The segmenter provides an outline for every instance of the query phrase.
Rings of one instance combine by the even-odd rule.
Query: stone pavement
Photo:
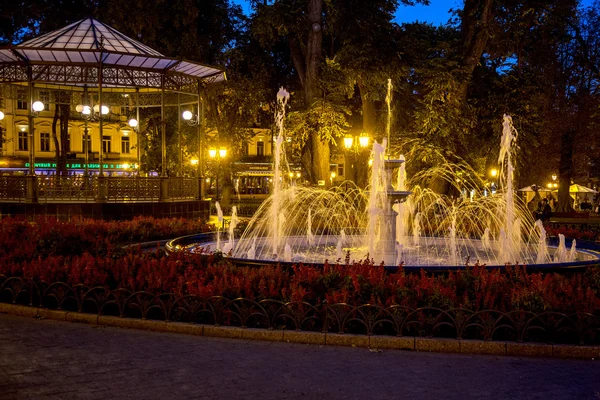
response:
[[[377,352],[361,348],[316,346],[275,342],[246,341],[113,328],[4,315],[0,314],[0,399],[283,399],[480,399],[600,399],[600,361],[592,361],[423,353],[389,350]]]

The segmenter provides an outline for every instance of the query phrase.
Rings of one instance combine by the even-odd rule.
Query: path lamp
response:
[[[352,171],[352,175],[355,185],[358,177],[356,169],[355,168],[355,164],[360,153],[369,147],[370,137],[364,133],[359,136],[346,136],[343,140],[344,146],[348,152],[352,154],[352,160],[350,164]]]
[[[39,101],[35,101],[32,106],[32,107],[34,114],[35,117],[39,116],[39,113],[43,111],[45,107],[44,106],[43,102]]]
[[[219,181],[221,165],[221,160],[227,157],[227,148],[222,147],[218,150],[215,148],[209,148],[209,157],[212,159],[217,161],[217,165],[216,188],[216,200],[218,201],[220,198]]]
[[[203,168],[202,161],[202,137],[201,133],[202,133],[201,127],[203,122],[201,116],[193,113],[189,110],[185,110],[182,114],[182,119],[190,126],[197,126],[198,128],[197,134],[198,142],[198,153],[199,157],[198,162],[198,175],[202,176],[203,173],[202,168]]]
[[[108,106],[104,105],[101,106],[97,104],[93,107],[88,104],[87,91],[84,94],[84,104],[76,105],[76,111],[79,112],[84,120],[84,141],[83,139],[84,146],[83,150],[85,155],[85,163],[84,176],[88,176],[89,172],[88,170],[90,145],[91,140],[88,128],[88,122],[92,122],[99,121],[100,117],[100,111],[103,116],[109,114],[110,110]],[[99,151],[99,175],[103,176],[103,138],[101,135],[99,143],[100,144]]]
[[[136,134],[136,138],[137,144],[136,142],[137,156],[137,164],[135,165],[141,165],[140,152],[140,144],[141,146],[139,131],[139,122],[137,117],[133,117],[128,120],[128,124]],[[136,173],[138,177],[139,175],[139,168]]]
[[[39,113],[44,110],[44,103],[40,101],[33,101],[33,96],[30,97],[31,105],[29,117],[29,131],[28,135],[29,139],[29,164],[30,162],[29,172],[32,177],[35,173],[35,164],[34,141],[34,131],[35,127],[34,122],[34,118],[39,116]],[[31,95],[33,92],[31,90]]]
[[[493,167],[490,171],[490,176],[492,177],[491,188],[492,194],[496,193],[498,184],[497,185],[498,169],[494,168]]]

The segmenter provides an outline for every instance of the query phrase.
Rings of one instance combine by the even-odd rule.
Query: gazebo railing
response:
[[[26,178],[23,176],[0,176],[0,200],[9,201],[25,202],[27,193],[27,187]]]
[[[131,178],[111,177],[106,178],[106,201],[159,201],[160,197],[160,178],[152,177],[136,177]]]
[[[69,176],[65,177],[53,176],[0,176],[0,202],[37,202],[41,203],[58,202],[147,202],[180,201],[200,199],[200,181],[196,178],[171,177],[167,178],[151,177],[97,177]]]
[[[177,177],[173,178],[168,178],[168,195],[170,199],[175,200],[187,200],[191,199],[198,198],[198,186],[199,182],[197,178],[192,178]]]
[[[42,176],[37,178],[38,188],[38,198],[40,202],[46,202],[54,200],[65,200],[91,202],[95,201],[97,189],[97,180],[91,177],[77,176]]]

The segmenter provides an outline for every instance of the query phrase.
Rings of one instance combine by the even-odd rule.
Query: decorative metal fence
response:
[[[174,178],[168,178],[168,194],[170,199],[177,200],[187,200],[191,199],[198,198],[199,190],[199,182],[198,178],[189,178],[178,177]]]
[[[62,200],[90,202],[95,201],[98,186],[98,182],[96,178],[80,176],[41,176],[37,177],[38,189],[38,198],[40,202],[46,202],[56,200]]]
[[[600,315],[584,313],[563,314],[556,312],[533,313],[525,311],[502,312],[493,310],[475,311],[466,309],[412,308],[395,305],[385,307],[369,304],[355,306],[347,304],[321,304],[315,305],[300,301],[290,302],[267,300],[256,301],[244,298],[230,299],[218,296],[206,298],[190,295],[178,295],[171,293],[158,295],[143,291],[134,292],[124,289],[111,290],[105,287],[89,287],[82,285],[70,285],[60,282],[50,284],[16,277],[0,276],[0,301],[63,310],[123,317],[217,325],[236,326],[247,328],[281,329],[323,332],[376,335],[431,337],[528,342],[564,343],[583,345],[600,345]]]
[[[138,177],[130,178],[110,177],[106,179],[107,188],[106,201],[158,201],[160,198],[160,178],[152,177]]]
[[[28,197],[28,189],[34,192],[29,194],[29,199],[34,199],[40,203],[59,202],[93,202],[97,201],[118,202],[158,202],[163,200],[174,201],[194,200],[199,198],[199,180],[195,178],[170,177],[165,179],[166,185],[161,185],[162,179],[157,177],[108,177],[100,178],[96,176],[91,177],[77,176],[36,176],[32,178],[25,176],[0,176],[0,202],[25,202]],[[28,182],[28,178],[33,180]]]
[[[27,184],[25,176],[0,176],[0,199],[3,199],[11,201],[24,202],[26,198],[27,192]]]

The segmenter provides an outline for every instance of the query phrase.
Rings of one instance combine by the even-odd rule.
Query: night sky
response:
[[[400,24],[406,22],[416,22],[414,21],[427,22],[436,25],[445,24],[451,17],[449,10],[453,8],[461,8],[463,1],[461,0],[430,0],[430,5],[428,6],[421,5],[411,6],[400,6],[396,14],[396,22]],[[246,13],[250,13],[250,6],[248,0],[230,0],[235,4],[241,5]],[[582,5],[591,5],[594,0],[582,0]]]

